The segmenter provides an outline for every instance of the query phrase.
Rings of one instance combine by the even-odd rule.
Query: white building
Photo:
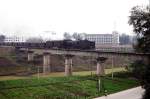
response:
[[[120,45],[114,46],[116,45],[112,46],[114,45],[110,46],[101,45],[97,46],[96,45],[96,50],[102,51],[115,52],[134,52],[134,49],[132,45]]]
[[[85,35],[85,39],[86,39],[90,41],[94,41],[96,45],[119,45],[119,34],[116,32],[111,33],[113,34],[87,34]]]
[[[4,41],[5,42],[25,42],[27,40],[23,37],[15,36],[7,36]]]

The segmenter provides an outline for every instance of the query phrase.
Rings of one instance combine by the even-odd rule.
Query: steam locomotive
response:
[[[90,41],[86,40],[80,40],[76,41],[68,40],[57,40],[53,41],[47,41],[43,43],[37,43],[21,42],[6,42],[8,43],[4,42],[0,43],[0,46],[12,46],[20,48],[33,48],[48,49],[70,49],[85,50],[91,50],[95,49],[95,42]]]

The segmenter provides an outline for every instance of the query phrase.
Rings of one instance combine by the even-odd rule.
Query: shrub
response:
[[[126,69],[130,72],[131,72],[134,77],[138,79],[142,79],[143,75],[145,74],[146,64],[141,60],[136,60],[135,62],[131,63],[131,65]]]

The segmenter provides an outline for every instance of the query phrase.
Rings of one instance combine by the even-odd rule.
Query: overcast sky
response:
[[[133,6],[140,5],[144,5],[148,4],[148,0],[0,0],[0,33],[10,35],[35,36],[33,35],[39,36],[43,36],[48,37],[50,33],[52,31],[56,32],[56,37],[60,37],[64,32],[69,32],[71,33],[76,32],[83,33],[81,32],[90,33],[110,33],[114,30],[116,30],[121,33],[125,33],[132,34],[132,29],[128,24],[128,17],[130,14],[130,10]],[[44,32],[46,31],[50,31],[50,32]]]

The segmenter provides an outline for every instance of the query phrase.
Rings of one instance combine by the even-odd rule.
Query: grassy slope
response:
[[[95,80],[91,80],[91,77],[92,76],[73,76],[71,77],[53,77],[49,78],[47,77],[38,79],[36,78],[29,79],[15,80],[0,81],[0,99],[65,99],[65,98],[69,99],[73,99],[76,97],[81,98],[81,99],[86,97],[90,99],[98,96],[104,95],[104,91],[98,94],[97,87],[97,79],[94,77],[92,77],[92,79],[96,79]],[[133,87],[137,86],[138,84],[136,80],[132,80],[127,78],[122,79],[120,78],[116,78],[113,80],[109,78],[110,79],[103,78],[104,86],[108,93],[112,93],[127,89]]]
[[[22,64],[17,62],[17,58],[15,57],[17,57],[15,52],[14,49],[7,47],[9,48],[1,48],[0,46],[0,75],[14,75],[18,73],[25,72],[27,72],[29,65],[28,64],[26,65]]]

